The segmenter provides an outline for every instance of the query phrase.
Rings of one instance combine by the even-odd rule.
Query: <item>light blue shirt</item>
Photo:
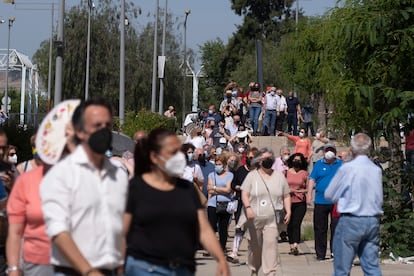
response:
[[[227,172],[226,175],[222,176],[216,175],[218,174],[214,172],[209,174],[208,178],[212,180],[214,185],[218,187],[226,187],[227,182],[232,181],[233,179],[233,175],[231,172]],[[216,207],[216,199],[220,202],[224,202],[225,201],[227,202],[231,201],[231,193],[227,194],[224,194],[212,195],[208,201],[208,206],[215,207]]]
[[[382,170],[376,165],[365,155],[361,155],[341,166],[330,183],[325,192],[325,198],[334,202],[338,202],[337,209],[339,213],[348,213],[357,216],[375,216],[383,214],[382,208],[383,200],[382,177]]]

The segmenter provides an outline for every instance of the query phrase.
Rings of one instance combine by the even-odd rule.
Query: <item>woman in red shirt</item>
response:
[[[307,137],[305,129],[301,128],[299,132],[299,136],[296,136],[281,132],[277,134],[281,134],[286,137],[290,140],[295,143],[295,147],[294,152],[297,153],[302,153],[308,163],[310,159],[312,154],[312,148],[310,139]]]
[[[297,255],[299,254],[298,247],[298,243],[300,243],[301,233],[301,224],[307,209],[306,201],[306,197],[308,182],[307,161],[302,153],[293,153],[288,160],[288,164],[289,168],[286,175],[288,184],[290,188],[291,202],[291,219],[289,223],[287,228],[289,240],[290,248],[290,254]]]

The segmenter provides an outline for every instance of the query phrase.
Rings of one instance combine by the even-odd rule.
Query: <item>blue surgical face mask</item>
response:
[[[113,153],[109,150],[108,149],[105,153],[105,156],[109,158],[113,156]]]
[[[228,167],[232,169],[235,167],[235,161],[228,161]]]
[[[216,165],[215,168],[215,172],[219,174],[223,172],[224,169],[223,165]]]
[[[193,153],[187,153],[187,158],[188,162],[189,162],[193,161],[194,155]]]

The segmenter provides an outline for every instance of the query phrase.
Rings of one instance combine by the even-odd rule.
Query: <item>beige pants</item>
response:
[[[276,272],[279,266],[278,247],[278,238],[279,234],[276,226],[270,226],[266,225],[260,226],[256,225],[256,228],[251,220],[246,225],[247,231],[250,233],[247,235],[248,243],[248,265],[251,271],[258,272],[261,266],[263,267],[263,271],[264,275],[276,275]]]

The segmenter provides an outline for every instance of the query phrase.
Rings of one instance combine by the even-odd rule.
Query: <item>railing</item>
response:
[[[12,126],[19,126],[26,129],[29,128],[36,128],[39,126],[43,119],[46,115],[46,113],[10,113],[5,117],[0,115],[0,125],[5,126],[3,125]]]

